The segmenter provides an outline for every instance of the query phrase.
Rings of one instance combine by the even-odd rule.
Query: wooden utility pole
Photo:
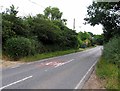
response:
[[[73,26],[73,30],[75,30],[75,19],[74,17]]]

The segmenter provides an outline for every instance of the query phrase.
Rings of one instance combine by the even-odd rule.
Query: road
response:
[[[81,88],[85,81],[89,73],[98,60],[102,53],[102,46],[97,46],[97,47],[81,52],[74,53],[56,57],[47,59],[41,60],[34,62],[27,63],[13,67],[4,69],[2,69],[2,87],[0,87],[0,91],[2,89],[81,89]]]

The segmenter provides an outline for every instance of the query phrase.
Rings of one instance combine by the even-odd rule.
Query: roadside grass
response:
[[[78,52],[84,51],[95,47],[97,46],[91,46],[93,47],[81,48],[77,49],[73,49],[61,51],[49,52],[47,53],[37,54],[33,56],[28,56],[20,59],[19,61],[30,62],[39,60],[43,59],[48,58],[59,56],[61,56],[67,54]]]
[[[118,67],[119,66],[111,63],[110,63],[107,61],[102,57],[101,58],[97,65],[96,72],[97,76],[100,78],[104,87],[109,90],[110,89],[117,89],[115,90],[120,89],[119,86],[120,85],[119,82],[120,78],[118,76],[119,71]]]
[[[58,51],[45,53],[39,54],[32,56],[28,56],[20,59],[20,61],[29,62],[35,61],[43,59],[52,57],[59,56],[72,53],[79,52],[87,49],[80,48],[78,49],[74,49],[62,51]]]

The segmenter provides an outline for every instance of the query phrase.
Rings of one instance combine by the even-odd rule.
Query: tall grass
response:
[[[102,80],[102,83],[106,89],[120,89],[119,86],[120,85],[119,82],[120,78],[119,77],[119,69],[117,65],[110,63],[103,58],[101,58],[97,65],[96,72],[97,76]]]
[[[85,50],[86,49],[73,49],[69,50],[59,51],[44,53],[40,54],[37,54],[33,56],[29,56],[19,59],[22,61],[28,62],[32,61],[36,61],[42,59],[53,57],[63,55],[77,52]]]
[[[103,55],[99,62],[98,62],[97,66],[96,73],[100,79],[104,80],[104,84],[102,84],[106,87],[104,88],[111,89],[120,89],[120,37],[113,37],[115,38],[111,39],[108,43],[104,45]]]

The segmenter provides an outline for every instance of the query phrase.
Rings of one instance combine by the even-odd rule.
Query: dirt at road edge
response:
[[[18,65],[25,63],[24,62],[16,61],[7,61],[9,60],[5,61],[7,60],[1,60],[0,58],[0,68],[4,68],[11,67]]]
[[[85,84],[82,89],[105,89],[102,84],[101,80],[97,77],[95,70],[94,70],[89,78],[85,83]]]

